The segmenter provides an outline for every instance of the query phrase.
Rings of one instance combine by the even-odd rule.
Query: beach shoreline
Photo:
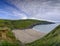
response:
[[[29,29],[25,29],[23,30],[17,29],[11,31],[14,33],[14,34],[16,38],[17,39],[23,43],[29,43],[41,38],[45,35],[44,33],[36,31],[37,30]]]

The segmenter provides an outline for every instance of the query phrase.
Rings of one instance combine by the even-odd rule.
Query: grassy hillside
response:
[[[60,24],[59,26],[54,29],[54,30],[49,33],[44,37],[31,43],[26,44],[26,46],[60,46]]]
[[[11,28],[4,27],[0,27],[0,46],[21,46],[21,42],[16,39],[14,35],[10,29]]]
[[[31,28],[36,25],[41,24],[51,24],[52,22],[43,21],[37,20],[28,19],[24,20],[1,20],[0,18],[0,46],[23,46],[25,44],[23,44],[15,38],[14,34],[12,33],[11,29],[20,29]]]
[[[27,20],[0,20],[0,27],[7,26],[5,27],[9,27],[13,29],[15,28],[16,29],[17,28],[22,29],[27,28],[31,28],[36,25],[41,24],[51,24],[52,22],[43,21],[30,19],[25,19]]]

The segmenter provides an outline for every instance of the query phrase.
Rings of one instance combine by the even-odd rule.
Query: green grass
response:
[[[60,46],[60,25],[57,27],[45,36],[42,38],[31,43],[27,43],[26,46]]]
[[[12,43],[6,40],[2,40],[4,41],[0,41],[0,46],[20,46],[22,45],[18,44],[18,42],[16,42]]]

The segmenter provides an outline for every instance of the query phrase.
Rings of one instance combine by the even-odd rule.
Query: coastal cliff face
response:
[[[5,27],[0,27],[0,46],[20,46],[21,44],[21,42],[16,39],[14,35],[8,27],[7,28]]]

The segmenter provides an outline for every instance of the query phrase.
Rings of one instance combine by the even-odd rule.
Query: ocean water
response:
[[[48,33],[58,26],[60,24],[57,23],[55,24],[51,24],[41,25],[37,25],[33,27],[34,30],[39,31],[43,33]]]

